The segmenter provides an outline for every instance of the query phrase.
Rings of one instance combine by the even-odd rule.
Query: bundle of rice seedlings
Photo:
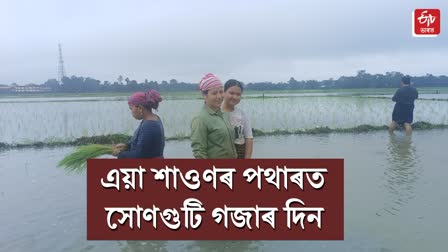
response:
[[[108,154],[112,154],[113,146],[107,145],[93,144],[81,146],[68,155],[58,163],[58,167],[63,167],[67,170],[73,172],[80,172],[84,171],[86,167],[86,163],[87,159],[94,158],[104,155]]]

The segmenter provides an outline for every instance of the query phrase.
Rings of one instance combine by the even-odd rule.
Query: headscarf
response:
[[[204,91],[211,89],[215,87],[223,86],[223,85],[220,79],[219,79],[214,75],[210,73],[208,73],[200,80],[199,85],[199,89],[201,92]]]
[[[161,96],[159,92],[153,89],[148,90],[150,91],[144,92],[137,92],[131,95],[129,99],[128,100],[128,104],[131,105],[135,106],[142,105],[148,107],[148,106],[153,109],[157,109],[159,105],[159,104],[162,100]]]

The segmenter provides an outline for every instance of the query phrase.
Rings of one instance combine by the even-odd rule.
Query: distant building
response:
[[[11,87],[7,85],[0,84],[0,93],[10,93],[11,91]]]
[[[11,92],[16,93],[31,93],[46,92],[50,92],[53,90],[49,87],[40,85],[32,84],[28,84],[30,85],[20,86],[14,86],[9,88],[11,88]]]

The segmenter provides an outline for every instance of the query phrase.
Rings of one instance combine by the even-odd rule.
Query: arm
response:
[[[208,158],[207,153],[207,128],[200,118],[194,118],[192,122],[191,129],[192,130],[191,135],[191,145],[193,152],[193,156],[196,158]]]
[[[247,115],[243,112],[242,111],[243,117],[243,122],[245,141],[245,145],[246,143],[245,150],[245,157],[246,159],[250,159],[252,157],[253,147],[253,134],[252,129],[251,122]]]
[[[118,155],[121,151],[129,149],[130,144],[128,143],[129,144],[123,143],[118,143],[120,144],[113,145],[112,155],[114,156],[118,156]]]
[[[398,89],[395,93],[393,97],[392,96],[392,101],[397,102],[398,96],[399,98],[399,93],[400,89]]]
[[[252,157],[253,147],[253,138],[246,138],[245,141],[246,144],[245,149],[245,157],[246,159],[250,159]]]
[[[129,143],[121,143],[114,145],[114,147],[119,149],[124,150],[128,149],[130,145]]]
[[[136,143],[135,148],[131,150],[124,150],[120,152],[119,151],[118,158],[140,158],[144,157],[145,153],[145,150],[147,150],[150,148],[151,140],[153,136],[153,132],[149,124],[148,124],[143,123],[142,127],[138,132],[138,137],[135,139]]]

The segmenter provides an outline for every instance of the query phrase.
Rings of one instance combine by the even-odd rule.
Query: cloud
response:
[[[57,43],[62,42],[67,72],[68,74],[89,76],[103,80],[115,80],[119,74],[138,80],[148,79],[167,80],[174,78],[183,81],[196,81],[204,72],[214,72],[227,76],[236,75],[248,81],[259,81],[263,80],[282,81],[292,76],[298,79],[337,77],[360,69],[386,71],[401,67],[411,73],[444,71],[441,59],[448,56],[447,34],[442,33],[438,38],[424,39],[411,37],[411,11],[416,8],[422,8],[421,4],[406,2],[341,0],[299,1],[286,0],[272,1],[151,1],[76,1],[68,4],[53,0],[36,2],[26,7],[23,1],[11,1],[7,18],[0,18],[5,23],[13,18],[15,26],[4,29],[11,35],[1,41],[0,63],[3,67],[0,71],[0,83],[21,82],[42,82],[57,75]],[[448,4],[444,2],[437,5],[444,14],[448,9]],[[415,63],[423,58],[428,62],[439,62],[432,65]]]

